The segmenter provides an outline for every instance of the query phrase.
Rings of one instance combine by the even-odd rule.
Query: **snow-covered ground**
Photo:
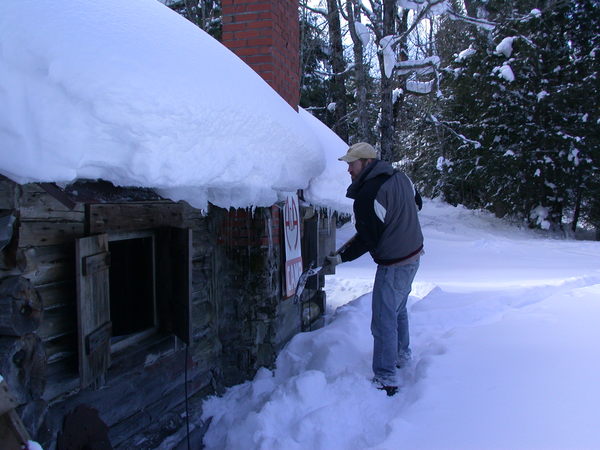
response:
[[[600,396],[600,242],[551,239],[542,234],[510,225],[485,213],[455,208],[437,201],[427,201],[420,215],[426,240],[426,250],[411,293],[409,308],[414,361],[402,374],[403,385],[399,394],[390,398],[370,385],[372,344],[369,328],[371,292],[375,267],[368,256],[337,267],[337,274],[326,278],[326,286],[330,311],[329,325],[316,331],[297,335],[280,354],[274,372],[262,368],[253,381],[229,389],[221,398],[212,397],[204,403],[204,419],[214,416],[204,442],[208,448],[299,449],[600,449],[600,428],[597,420]],[[354,232],[351,226],[339,231],[340,244]]]

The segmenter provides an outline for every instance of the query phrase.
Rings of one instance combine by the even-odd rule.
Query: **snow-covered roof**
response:
[[[277,201],[279,192],[307,188],[307,196],[320,206],[347,209],[349,204],[343,196],[349,180],[344,165],[338,162],[327,168],[328,152],[338,157],[348,148],[334,133],[305,112],[297,113],[248,66],[213,38],[156,0],[63,0],[2,0],[0,7],[0,173],[20,183],[47,181],[67,183],[80,178],[108,180],[117,185],[150,187],[173,200],[184,199],[196,207],[205,208],[208,201],[223,207],[267,206]],[[319,192],[322,185],[331,192]]]

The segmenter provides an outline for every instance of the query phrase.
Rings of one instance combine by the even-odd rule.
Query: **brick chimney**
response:
[[[221,0],[223,25],[222,40],[223,44],[231,50],[251,67],[295,109],[298,110],[300,91],[300,64],[298,0]]]

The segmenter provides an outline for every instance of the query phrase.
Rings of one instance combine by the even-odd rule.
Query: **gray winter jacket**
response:
[[[410,259],[420,254],[423,248],[423,237],[417,213],[414,185],[405,174],[394,170],[390,164],[377,159],[366,167],[348,189],[347,197],[354,199],[354,211],[356,222],[357,236],[341,254],[342,261],[350,261],[369,251],[376,263],[386,265],[393,264]]]

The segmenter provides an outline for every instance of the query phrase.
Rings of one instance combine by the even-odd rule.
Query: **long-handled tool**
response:
[[[319,274],[322,270],[328,266],[329,261],[326,259],[324,264],[318,267],[314,267],[315,263],[313,261],[308,267],[299,277],[294,296],[293,301],[294,305],[298,303],[305,288],[308,278],[315,275]],[[356,237],[355,235],[332,254],[336,255],[344,251],[352,242]]]
[[[293,301],[294,304],[297,304],[305,288],[308,278],[312,276],[316,275],[321,272],[321,271],[325,265],[320,266],[315,268],[313,263],[311,263],[308,269],[303,272],[299,277],[294,296]]]

